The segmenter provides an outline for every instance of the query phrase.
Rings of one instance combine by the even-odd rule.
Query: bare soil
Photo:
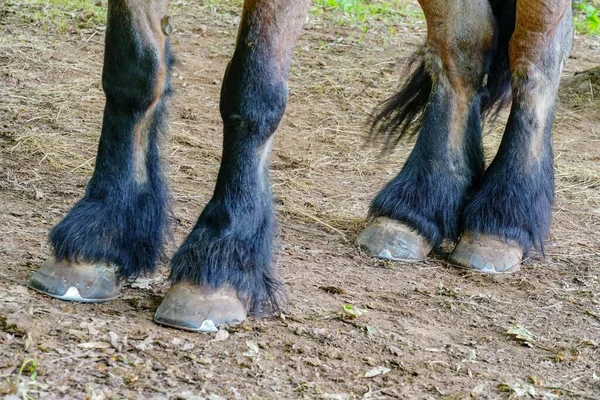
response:
[[[312,14],[297,46],[290,81],[289,107],[277,135],[272,161],[273,190],[277,198],[279,229],[276,269],[288,289],[289,303],[283,315],[267,318],[251,318],[240,327],[214,335],[189,333],[154,325],[152,315],[169,285],[167,264],[154,276],[127,287],[118,301],[96,305],[61,302],[28,290],[24,284],[50,253],[46,233],[81,195],[93,169],[104,99],[100,84],[103,48],[103,26],[82,29],[72,26],[64,33],[30,24],[14,7],[0,13],[0,397],[15,398],[84,399],[158,398],[207,399],[356,399],[415,398],[426,399],[501,398],[600,398],[600,92],[582,82],[563,90],[554,128],[557,192],[552,230],[543,256],[534,253],[517,275],[485,276],[449,266],[445,261],[450,245],[423,263],[394,263],[378,261],[364,254],[353,243],[363,224],[370,199],[399,169],[413,145],[407,142],[386,158],[378,157],[380,149],[365,144],[365,122],[372,108],[396,88],[406,59],[425,38],[424,22],[410,18],[396,22],[393,34],[387,25],[371,20],[369,32]],[[221,129],[218,106],[221,78],[234,46],[238,20],[237,7],[178,2],[172,13],[175,29],[171,39],[178,59],[173,81],[177,93],[171,102],[170,134],[163,144],[174,203],[174,242],[169,244],[170,255],[187,234],[212,192],[220,157]],[[579,37],[564,78],[600,64],[599,38]],[[485,126],[486,155],[492,159],[501,138],[502,120]],[[344,304],[365,312],[354,318],[342,309]]]

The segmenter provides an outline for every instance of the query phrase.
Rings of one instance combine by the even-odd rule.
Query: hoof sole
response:
[[[155,313],[154,320],[158,324],[193,332],[216,332],[219,326],[232,325],[238,325],[246,319],[246,310],[233,287],[227,286],[216,289],[211,289],[187,282],[178,282],[171,287]]]
[[[368,224],[358,237],[357,242],[360,248],[378,258],[395,261],[420,261],[426,258],[432,249],[432,247],[425,238],[413,229],[398,221],[385,217],[377,217]]]
[[[513,273],[519,271],[523,256],[523,251],[517,243],[503,240],[499,237],[481,234],[474,236],[471,232],[466,232],[462,236],[455,249],[449,257],[448,261],[453,264],[464,267],[470,268],[483,273],[496,274]]]
[[[102,263],[93,264],[83,263],[72,263],[65,261],[58,262],[54,257],[50,257],[30,279],[28,283],[29,288],[60,300],[89,303],[95,303],[106,302],[117,298],[120,291],[120,285],[116,273],[116,267]]]

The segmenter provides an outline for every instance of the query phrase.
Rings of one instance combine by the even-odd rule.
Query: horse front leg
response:
[[[220,108],[224,126],[223,150],[221,164],[213,196],[204,209],[192,231],[173,257],[171,277],[173,285],[155,314],[155,321],[161,324],[194,331],[210,330],[219,325],[244,321],[247,312],[262,314],[276,309],[281,296],[281,289],[271,266],[274,219],[268,172],[268,159],[273,135],[283,115],[287,100],[287,81],[293,47],[307,13],[309,0],[290,1],[284,0],[245,0],[235,53],[226,70],[221,93]]]
[[[482,177],[484,166],[481,133],[482,89],[494,50],[495,40],[494,16],[488,0],[420,0],[427,22],[427,40],[421,65],[400,92],[385,103],[375,125],[392,142],[396,141],[397,129],[407,127],[415,121],[415,116],[422,112],[422,117],[415,146],[400,173],[381,190],[371,203],[370,212],[371,222],[358,238],[358,245],[376,257],[394,260],[421,260],[444,239],[457,240],[460,232],[460,214],[468,191]]]
[[[571,50],[573,31],[570,0],[531,0],[517,2],[516,27],[510,42],[509,54],[512,83],[513,103],[506,129],[497,155],[485,173],[483,184],[466,206],[464,217],[464,232],[450,259],[454,263],[490,273],[512,272],[518,269],[522,259],[532,247],[542,250],[545,238],[549,231],[554,193],[554,182],[552,140],[551,132],[554,118],[557,93],[561,72]]]
[[[162,256],[164,235],[168,228],[168,201],[167,186],[160,167],[159,141],[166,111],[165,98],[168,92],[171,60],[168,37],[167,0],[109,0],[102,82],[106,98],[101,135],[94,172],[83,197],[51,231],[50,240],[54,253],[28,283],[32,288],[61,299],[92,302],[111,300],[118,295],[120,279],[154,271],[157,260]]]

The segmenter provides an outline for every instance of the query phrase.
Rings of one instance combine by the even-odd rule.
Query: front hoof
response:
[[[154,321],[159,324],[189,331],[202,332],[216,332],[219,326],[228,325],[238,325],[246,319],[246,310],[239,298],[235,289],[229,285],[216,289],[212,289],[187,282],[180,282],[175,284],[170,288],[155,314]]]
[[[386,217],[377,217],[371,221],[358,237],[357,242],[360,248],[378,258],[396,261],[419,261],[425,259],[432,249],[432,247],[424,237],[415,230],[400,222]]]
[[[73,263],[66,261],[57,261],[54,257],[50,257],[30,279],[27,287],[59,299],[69,301],[94,303],[110,301],[118,297],[120,289],[120,284],[115,266],[103,263]]]
[[[512,241],[506,241],[496,236],[480,234],[475,236],[470,232],[465,232],[456,247],[448,259],[449,262],[456,265],[474,269],[480,272],[494,274],[515,272],[519,270],[523,255],[523,251],[519,245]]]

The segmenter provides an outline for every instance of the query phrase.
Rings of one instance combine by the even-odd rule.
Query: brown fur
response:
[[[565,63],[560,58],[560,46],[564,45],[557,36],[559,28],[571,5],[571,0],[531,0],[517,2],[516,28],[510,42],[509,51],[510,63],[514,82],[525,81],[530,83],[518,88],[520,98],[533,117],[533,124],[530,134],[528,166],[536,166],[544,151],[547,117],[554,105],[559,78],[562,65],[558,66],[556,74],[547,75],[546,71],[548,60],[543,61],[550,56],[551,63]]]
[[[557,27],[564,17],[571,4],[571,0],[526,0],[528,1],[517,1],[516,23],[516,27],[511,39],[509,53],[511,68],[513,71],[518,68],[522,68],[528,65],[539,62],[547,49],[554,41]]]
[[[134,175],[139,183],[143,183],[147,180],[145,163],[148,143],[148,135],[152,121],[154,112],[163,94],[167,78],[167,66],[165,60],[165,48],[167,39],[160,22],[167,16],[168,0],[128,0],[124,2],[120,2],[120,6],[131,16],[132,22],[140,40],[146,45],[154,48],[156,52],[157,66],[155,73],[154,99],[146,111],[143,117],[136,125],[134,129]]]
[[[419,0],[427,21],[427,55],[429,59],[429,69],[434,80],[439,80],[444,90],[452,91],[448,94],[453,98],[449,130],[450,146],[454,151],[460,151],[463,146],[464,132],[469,113],[470,104],[477,89],[481,84],[480,72],[483,67],[484,53],[494,45],[494,31],[492,11],[487,0],[463,0],[450,2],[445,0]]]
[[[282,0],[245,0],[243,10],[242,21],[238,38],[238,46],[245,42],[247,46],[266,46],[275,59],[279,69],[280,78],[287,80],[294,45],[299,34],[307,13],[310,0],[296,0],[292,1]],[[246,33],[250,30],[254,31],[252,36],[259,40],[249,41]]]

